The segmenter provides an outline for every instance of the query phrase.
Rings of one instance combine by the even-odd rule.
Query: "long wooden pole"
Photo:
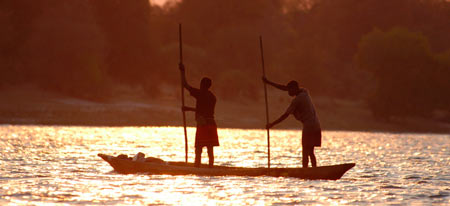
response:
[[[184,128],[185,144],[185,161],[187,164],[188,160],[188,142],[186,124],[186,118],[185,111],[182,111],[183,123]],[[180,64],[183,64],[182,45],[182,27],[180,22],[179,27],[179,40],[180,60]],[[184,107],[185,106],[184,95],[183,75],[183,74],[181,72],[181,93],[182,107]]]
[[[269,122],[269,114],[268,105],[267,88],[266,83],[263,83],[264,87],[265,100],[266,116],[266,124],[270,123]],[[263,49],[263,45],[262,36],[260,36],[260,47],[261,55],[262,67],[263,77],[266,77],[265,72],[264,58]],[[267,128],[267,133],[268,151],[268,167],[270,170],[270,130],[271,129]]]

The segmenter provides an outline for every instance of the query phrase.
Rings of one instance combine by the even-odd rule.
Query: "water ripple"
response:
[[[140,152],[167,160],[184,161],[184,137],[182,128],[172,127],[74,127],[52,126],[5,126],[0,126],[0,204],[21,205],[52,205],[56,204],[97,205],[189,205],[200,203],[207,205],[296,205],[309,204],[332,205],[409,205],[450,204],[450,170],[449,135],[384,133],[332,131],[326,131],[323,135],[323,146],[315,150],[319,165],[327,165],[351,162],[356,162],[356,166],[337,181],[310,181],[293,178],[259,177],[214,177],[155,175],[138,174],[130,175],[116,174],[111,167],[96,156],[97,153],[120,154],[133,155]],[[265,130],[219,129],[221,145],[215,149],[217,165],[253,167],[265,167],[267,163]],[[283,130],[274,130],[271,145],[271,163],[278,167],[301,167],[301,135],[299,131]],[[189,144],[189,160],[193,161],[194,153],[193,148],[195,128],[188,128]],[[202,161],[207,162],[207,155],[204,154]]]

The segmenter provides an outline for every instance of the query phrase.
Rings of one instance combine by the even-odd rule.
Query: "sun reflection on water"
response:
[[[327,131],[323,133],[322,147],[315,149],[319,165],[327,165],[351,162],[356,162],[357,166],[351,170],[339,181],[310,181],[291,178],[257,177],[215,177],[152,175],[122,175],[114,173],[109,165],[97,157],[97,153],[133,155],[140,152],[169,161],[184,161],[184,131],[178,127],[75,127],[41,126],[0,126],[0,204],[23,205],[37,204],[41,205],[64,204],[136,205],[149,204],[174,205],[216,205],[329,204],[334,205],[351,204],[355,205],[424,203],[450,204],[450,172],[449,135],[377,133],[363,132],[347,132]],[[215,149],[216,165],[255,167],[267,167],[267,143],[265,130],[219,129],[220,146]],[[271,134],[271,167],[299,167],[301,163],[301,132],[292,130],[273,130]],[[189,161],[193,163],[195,128],[188,128],[189,144]],[[205,151],[202,160],[205,164],[208,159]]]

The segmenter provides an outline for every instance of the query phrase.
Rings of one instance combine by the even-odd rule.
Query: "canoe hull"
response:
[[[188,175],[211,176],[262,176],[285,177],[291,177],[314,180],[318,179],[333,180],[339,179],[350,169],[355,166],[355,163],[341,164],[340,165],[324,166],[313,168],[250,168],[234,167],[216,166],[213,168],[204,167],[196,168],[192,163],[176,162],[168,162],[165,164],[149,162],[138,162],[125,159],[121,159],[113,156],[102,154],[97,155],[110,164],[116,172],[124,174],[142,173],[164,175]]]

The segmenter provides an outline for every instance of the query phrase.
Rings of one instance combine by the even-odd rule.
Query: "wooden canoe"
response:
[[[285,177],[293,177],[303,179],[315,180],[319,179],[330,180],[335,180],[339,179],[350,169],[355,166],[355,163],[342,164],[338,165],[324,166],[313,168],[251,168],[236,167],[216,166],[210,168],[206,165],[202,165],[200,168],[194,167],[193,163],[175,162],[167,162],[163,163],[151,162],[139,162],[103,154],[99,154],[97,155],[110,164],[116,172],[124,174],[142,173],[164,175],[188,175],[211,176],[262,176]]]

